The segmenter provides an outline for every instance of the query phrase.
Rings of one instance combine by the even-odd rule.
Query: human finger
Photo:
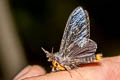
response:
[[[41,76],[39,76],[23,79],[26,80],[119,80],[120,78],[120,70],[119,72],[120,68],[120,56],[116,57],[106,58],[103,58],[100,63],[99,61],[99,64],[88,64],[84,66],[79,67],[81,68],[74,69],[70,71],[66,71],[54,72]]]
[[[33,66],[28,66],[21,71],[14,79],[15,80],[21,80],[25,78],[36,76],[43,75],[46,73],[44,69],[42,67],[35,65]]]

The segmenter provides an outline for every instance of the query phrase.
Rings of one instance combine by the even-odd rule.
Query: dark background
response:
[[[51,51],[52,47],[54,47],[54,52],[58,51],[61,40],[66,23],[67,20],[70,14],[77,6],[81,6],[88,11],[90,17],[91,27],[91,39],[93,39],[98,44],[98,48],[97,53],[102,52],[104,57],[113,56],[119,55],[120,49],[119,44],[120,46],[120,32],[119,25],[120,21],[119,14],[119,4],[116,4],[120,2],[109,0],[76,0],[10,0],[9,2],[11,10],[12,10],[12,14],[14,18],[14,22],[15,22],[18,33],[22,42],[22,46],[23,46],[26,53],[25,55],[30,65],[37,64],[42,66],[48,71],[50,71],[51,68],[50,67],[51,63],[47,62],[47,60],[46,56],[41,49],[41,47],[44,47],[46,50]]]
[[[91,39],[92,39],[97,42],[98,46],[98,51],[96,52],[102,52],[104,57],[108,56],[112,56],[119,55],[120,47],[119,48],[120,43],[120,39],[119,20],[119,8],[116,1],[108,0],[62,0],[10,0],[10,4],[11,8],[17,28],[20,38],[21,39],[23,44],[22,44],[26,53],[27,61],[28,59],[29,64],[39,64],[49,69],[50,63],[48,63],[45,55],[41,49],[41,47],[43,47],[50,52],[53,46],[55,52],[59,50],[59,47],[63,33],[66,23],[67,20],[70,14],[77,6],[81,6],[88,11],[90,17],[91,27]]]

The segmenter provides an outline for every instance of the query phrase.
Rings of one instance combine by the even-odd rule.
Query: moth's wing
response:
[[[96,58],[95,53],[97,48],[97,44],[92,40],[88,38],[90,38],[90,23],[88,14],[86,10],[83,10],[83,8],[79,7],[75,9],[71,14],[67,22],[66,26],[63,36],[61,43],[60,50],[59,52],[62,53],[58,55],[62,55],[62,56],[64,60],[65,61],[61,61],[62,63],[62,65],[66,65],[70,67],[71,68],[73,68],[77,66],[77,65],[89,63],[94,62],[94,61]]]
[[[89,39],[88,40],[84,46],[80,48],[77,44],[76,46],[76,44],[71,47],[70,52],[68,49],[66,52],[67,55],[65,56],[69,57],[68,63],[69,61],[71,65],[71,63],[74,65],[78,65],[82,64],[91,63],[95,61],[96,59],[96,55],[95,54],[97,47],[97,45],[93,40]]]
[[[61,51],[63,56],[67,58],[63,61],[66,62],[65,65],[69,65],[71,68],[76,66],[80,64],[84,64],[94,62],[95,58],[96,58],[95,53],[97,48],[97,44],[92,40],[88,38],[90,38],[90,24],[89,17],[87,11],[83,10],[83,8],[79,7],[75,9],[70,16],[67,23],[64,33],[61,44],[60,48],[60,52]]]
[[[65,55],[69,54],[68,53],[68,51],[70,51],[73,46],[74,48],[74,45],[78,45],[79,48],[81,48],[85,45],[88,40],[90,36],[90,24],[88,14],[86,10],[82,10],[84,9],[82,7],[78,7],[70,14],[72,15],[70,15],[65,28],[63,36],[61,43],[60,49],[59,51],[63,53]]]

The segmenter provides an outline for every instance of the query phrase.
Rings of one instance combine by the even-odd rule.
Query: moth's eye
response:
[[[58,63],[56,63],[56,66],[58,66]]]
[[[58,64],[59,63],[55,62],[54,65],[57,66]]]

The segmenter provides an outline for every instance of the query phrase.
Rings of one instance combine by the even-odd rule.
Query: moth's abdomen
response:
[[[76,65],[79,64],[85,64],[94,62],[94,61],[96,58],[95,54],[93,52],[92,54],[83,56],[80,57],[82,58],[76,59],[75,60]]]

